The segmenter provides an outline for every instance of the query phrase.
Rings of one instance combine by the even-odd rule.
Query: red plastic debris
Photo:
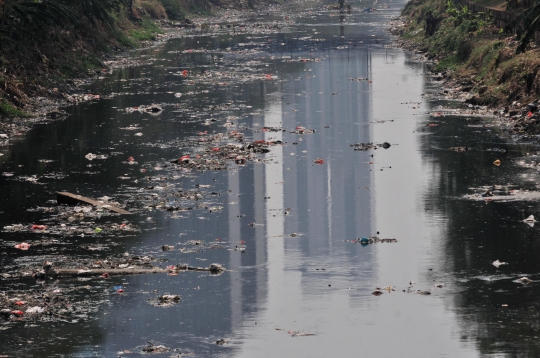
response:
[[[16,304],[14,305],[21,306],[26,304],[26,302],[22,301],[18,301],[14,303]]]
[[[319,164],[320,165],[324,164],[324,160],[320,158],[317,158],[314,162],[315,164]]]
[[[122,293],[125,291],[122,289],[118,289],[117,291],[118,293]]]
[[[101,276],[101,278],[105,279],[108,278],[109,278],[109,274],[107,273],[103,273]]]
[[[140,171],[141,173],[145,173],[146,171],[146,169],[142,168],[144,169],[140,169]]]
[[[530,110],[527,114],[527,117],[529,117],[533,116],[533,114]]]
[[[187,163],[190,161],[190,156],[188,155],[183,155],[185,156],[181,156],[179,159],[180,162]]]
[[[187,70],[183,70],[182,73],[183,76],[186,77],[188,76],[188,71]]]
[[[200,131],[199,130],[198,135],[204,135],[208,133],[207,131],[202,132]]]
[[[43,230],[47,229],[47,226],[43,225],[32,225],[32,229],[35,230]]]
[[[31,245],[27,243],[23,242],[24,243],[16,244],[14,247],[17,249],[23,250],[27,250],[29,249]]]
[[[273,77],[272,74],[266,74],[265,77],[266,80],[272,80]]]
[[[239,243],[243,245],[245,244],[245,241],[244,240],[240,240]]]
[[[124,223],[123,223],[119,226],[122,228],[126,226],[128,224]]]
[[[126,160],[129,162],[133,162],[136,160],[131,156]]]
[[[14,310],[10,312],[12,313],[12,314],[17,316],[21,316],[25,313],[19,310]]]
[[[216,152],[220,151],[220,148],[219,147],[214,147],[210,149],[214,152]]]
[[[369,162],[368,164],[373,164],[373,162]]]

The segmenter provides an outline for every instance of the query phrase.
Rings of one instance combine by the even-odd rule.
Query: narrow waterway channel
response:
[[[203,272],[185,272],[178,275],[145,275],[86,280],[41,280],[3,277],[0,291],[62,290],[85,309],[69,319],[29,322],[0,321],[0,357],[97,357],[140,356],[148,341],[172,349],[152,356],[241,357],[419,357],[538,356],[538,301],[540,270],[538,228],[522,222],[529,214],[538,214],[536,200],[487,200],[470,196],[493,184],[507,190],[536,190],[537,173],[518,164],[526,156],[536,155],[536,147],[512,144],[497,127],[485,126],[486,119],[455,115],[433,117],[429,114],[459,104],[444,100],[438,83],[431,81],[425,63],[394,47],[386,29],[391,18],[398,15],[405,2],[384,0],[376,2],[352,2],[352,11],[341,13],[297,4],[283,12],[270,12],[244,20],[258,22],[289,21],[295,25],[282,33],[190,35],[138,53],[150,64],[119,70],[89,86],[88,91],[102,98],[65,109],[71,114],[63,121],[39,125],[18,141],[0,149],[0,226],[46,224],[42,207],[55,206],[56,191],[68,191],[94,198],[108,196],[135,213],[131,217],[103,216],[88,225],[95,233],[73,235],[4,229],[0,239],[2,272],[32,267],[45,259],[59,263],[80,259],[97,261],[111,255],[154,256],[161,267],[184,262],[197,267],[220,262],[228,271],[216,276]],[[169,162],[185,154],[195,156],[205,145],[193,146],[190,138],[229,133],[235,130],[251,140],[282,141],[246,165],[229,163],[227,170],[188,170]],[[180,295],[180,302],[168,308],[149,304],[159,294]],[[135,230],[111,234],[94,229],[112,223],[129,223]],[[397,242],[362,245],[353,240],[370,237],[395,238]],[[351,144],[390,142],[391,147],[357,151]],[[126,109],[158,103],[164,110],[156,115]],[[157,210],[147,198],[157,198],[170,207],[189,206],[191,210]],[[197,190],[202,198],[182,201],[171,194]],[[28,251],[16,250],[13,245],[24,241],[32,245]],[[534,280],[526,285],[515,281],[524,275]],[[238,75],[225,80],[218,79],[221,72]],[[448,149],[461,146],[470,150],[463,152]],[[494,260],[509,263],[495,268]],[[162,245],[175,246],[163,252]]]

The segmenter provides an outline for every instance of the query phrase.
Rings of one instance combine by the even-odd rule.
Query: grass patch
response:
[[[442,59],[437,63],[436,70],[438,71],[442,71],[446,69],[456,70],[460,67],[462,62],[461,61],[458,56],[454,54],[455,55],[448,56]]]
[[[183,7],[179,0],[161,0],[161,1],[169,19],[172,20],[182,20],[186,17],[187,13],[187,12]]]
[[[4,100],[0,100],[0,116],[13,117],[20,117],[27,118],[31,117],[31,115],[25,112],[18,109],[12,105],[3,101]]]
[[[497,64],[500,50],[504,45],[503,41],[497,40],[493,40],[475,47],[472,52],[468,60],[465,65],[466,68],[473,68],[477,70],[476,80],[482,80],[492,71],[497,67]]]
[[[154,40],[156,39],[156,34],[162,32],[157,24],[152,20],[146,17],[145,17],[140,28],[136,29],[130,31],[130,37],[134,40],[139,42],[143,41]]]

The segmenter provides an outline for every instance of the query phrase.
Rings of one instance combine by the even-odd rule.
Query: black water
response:
[[[134,223],[141,231],[124,235],[56,237],[57,243],[33,246],[29,251],[14,250],[12,243],[45,239],[47,234],[2,232],[1,263],[7,269],[65,256],[98,258],[123,253],[151,255],[170,260],[166,264],[184,262],[201,267],[218,261],[229,270],[221,276],[196,273],[126,277],[106,280],[36,282],[32,279],[0,281],[1,290],[75,286],[77,299],[92,301],[97,310],[73,322],[4,325],[0,335],[0,354],[16,357],[111,357],[139,355],[148,341],[178,350],[155,356],[167,357],[185,353],[201,357],[331,357],[538,356],[538,283],[523,285],[514,281],[523,276],[536,280],[540,271],[538,229],[521,222],[529,214],[539,214],[535,200],[487,201],[467,198],[482,186],[501,185],[513,189],[536,189],[537,171],[520,167],[517,162],[538,149],[511,143],[497,127],[468,126],[485,120],[466,116],[430,117],[439,105],[457,105],[436,96],[426,101],[423,95],[440,92],[439,84],[431,82],[424,63],[393,47],[384,29],[391,17],[398,15],[403,3],[385,1],[354,3],[351,13],[298,9],[294,31],[277,34],[202,35],[177,39],[138,54],[155,59],[152,65],[123,69],[93,84],[87,91],[101,95],[102,99],[71,106],[67,120],[37,126],[22,139],[1,150],[0,172],[14,174],[0,176],[0,226],[39,223],[44,214],[27,211],[55,199],[55,191],[70,191],[91,197],[110,196],[137,213],[130,218],[100,218]],[[200,132],[223,133],[238,129],[252,139],[283,140],[261,161],[223,171],[189,172],[163,167],[170,160],[201,149],[184,146],[184,140]],[[213,213],[203,208],[173,214],[146,208],[136,198],[148,184],[147,178],[158,176],[177,189],[195,189],[196,184],[210,185],[209,191],[220,193],[206,201],[224,209]],[[191,84],[177,72],[186,69],[192,73],[220,71],[274,76],[272,80],[233,80]],[[178,250],[187,240],[215,241],[218,237],[225,248],[184,254]],[[171,308],[156,308],[146,302],[159,293],[180,294],[182,302]],[[349,241],[378,233],[381,238],[396,238],[398,243],[363,246]],[[125,112],[125,108],[160,103],[165,110],[158,115]],[[359,152],[349,145],[360,142],[391,143],[391,148]],[[98,243],[109,249],[98,253],[81,250],[81,245]],[[293,134],[296,125],[316,130],[314,134]],[[395,286],[378,297],[371,294],[377,287]],[[87,153],[108,155],[107,159],[86,160]],[[263,126],[285,128],[284,132],[262,132]],[[432,292],[428,296],[406,291],[413,280],[412,289]],[[448,147],[469,146],[468,152],[448,151]],[[126,292],[117,295],[111,288],[122,284]],[[233,103],[225,110],[213,110],[211,106]],[[160,252],[163,244],[174,245],[176,250]],[[233,250],[242,240],[246,246],[245,252]],[[291,337],[294,330],[315,336]],[[138,162],[133,166],[125,162],[130,155]],[[362,8],[375,6],[376,12],[363,12]],[[492,261],[509,262],[497,269]],[[301,62],[302,58],[317,58],[322,61]],[[318,157],[324,160],[324,165],[313,164]],[[202,48],[207,52],[182,52]],[[222,337],[228,344],[215,345]],[[26,180],[35,174],[37,182]]]

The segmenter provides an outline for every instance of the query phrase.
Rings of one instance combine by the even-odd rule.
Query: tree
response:
[[[515,33],[520,41],[520,43],[516,49],[516,53],[520,53],[525,52],[536,31],[540,30],[540,0],[535,0],[534,4],[524,10],[504,27],[504,31],[507,33]]]

